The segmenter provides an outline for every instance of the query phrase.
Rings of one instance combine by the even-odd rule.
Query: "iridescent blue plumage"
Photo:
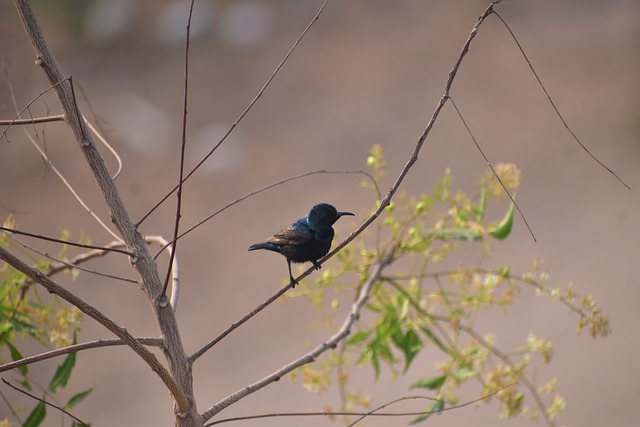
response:
[[[287,260],[290,278],[293,288],[296,284],[291,272],[291,262],[297,263],[312,262],[317,270],[322,267],[316,261],[328,253],[335,234],[332,226],[342,215],[354,215],[349,212],[339,212],[332,206],[325,203],[314,205],[307,216],[296,221],[289,227],[278,232],[264,242],[251,245],[248,250],[266,249],[282,254]]]

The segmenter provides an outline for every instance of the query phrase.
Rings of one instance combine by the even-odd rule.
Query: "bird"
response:
[[[341,217],[346,215],[355,216],[350,212],[340,212],[333,206],[327,203],[320,203],[313,206],[306,216],[299,219],[288,227],[279,231],[264,242],[251,245],[248,249],[250,251],[263,249],[279,253],[286,258],[292,289],[297,283],[293,277],[291,270],[291,263],[298,263],[311,262],[317,270],[322,266],[316,261],[328,253],[335,234],[333,224]]]

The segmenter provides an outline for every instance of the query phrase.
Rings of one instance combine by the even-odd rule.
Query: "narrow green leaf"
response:
[[[486,210],[488,196],[488,192],[486,186],[482,186],[481,190],[480,199],[478,206],[473,206],[472,209],[475,214],[476,214],[476,218],[477,222],[481,222],[484,217]]]
[[[360,331],[355,334],[350,338],[347,340],[347,344],[350,345],[354,345],[359,343],[363,341],[367,338],[368,338],[371,333],[369,330],[369,332],[365,331]]]
[[[512,229],[513,224],[514,210],[514,205],[512,201],[506,214],[499,224],[498,224],[487,232],[495,238],[501,240],[506,238],[510,233]]]
[[[377,354],[374,349],[374,351],[371,351],[370,356],[371,363],[375,373],[375,375],[376,381],[379,377],[380,371],[380,364],[379,359]]]
[[[431,405],[427,412],[421,415],[414,420],[410,422],[411,426],[422,422],[426,420],[433,415],[443,410],[445,405],[443,400],[435,400]]]
[[[434,377],[427,379],[421,379],[417,381],[413,384],[411,386],[412,389],[417,388],[422,388],[432,390],[436,390],[440,389],[447,379],[447,375],[442,375]]]
[[[11,355],[11,357],[13,361],[17,361],[23,359],[24,357],[15,346],[11,343],[7,341],[6,343],[7,347],[9,347]],[[29,366],[26,365],[19,367],[19,370],[22,375],[25,376],[28,374],[28,367]]]
[[[69,354],[61,365],[59,365],[48,387],[49,391],[54,393],[58,391],[66,386],[74,368],[76,360],[76,352]]]
[[[428,338],[435,344],[444,352],[447,354],[450,354],[450,351],[444,343],[435,335],[431,329],[425,326],[422,326],[421,329]]]
[[[32,411],[27,418],[21,427],[38,427],[42,422],[46,416],[46,405],[41,401]]]
[[[71,398],[66,405],[65,408],[71,409],[79,403],[83,401],[93,390],[93,388],[88,389],[82,392],[78,393],[72,397]]]
[[[26,377],[24,377],[26,378],[19,382],[19,384],[29,391],[32,391],[33,389],[30,383]]]

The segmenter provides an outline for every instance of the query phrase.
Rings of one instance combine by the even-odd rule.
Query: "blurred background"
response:
[[[495,312],[482,320],[480,333],[495,331],[503,348],[513,348],[533,330],[558,344],[552,364],[538,365],[533,375],[539,384],[556,375],[568,405],[558,424],[576,426],[637,426],[636,400],[640,393],[640,381],[635,368],[640,345],[637,323],[640,292],[636,267],[640,253],[640,197],[640,3],[632,0],[516,0],[502,3],[497,9],[510,25],[570,126],[595,155],[632,186],[627,190],[580,149],[557,118],[505,28],[494,16],[485,21],[456,79],[451,93],[491,162],[515,162],[524,172],[518,201],[536,235],[536,244],[518,217],[511,239],[494,244],[495,256],[486,265],[511,265],[514,272],[526,271],[539,256],[557,287],[573,282],[579,292],[591,294],[611,318],[613,333],[601,341],[575,335],[576,320],[561,305],[535,299],[532,292],[523,291],[523,303],[505,315]],[[184,190],[182,227],[188,227],[242,195],[283,178],[315,169],[362,169],[372,144],[383,146],[389,175],[380,188],[385,192],[401,170],[441,96],[448,73],[477,18],[489,2],[476,0],[333,1],[262,97],[213,157],[189,180]],[[117,184],[136,221],[176,184],[180,150],[185,28],[189,2],[149,0],[54,0],[34,2],[44,31],[66,74],[72,75],[85,113],[96,121],[125,162]],[[280,288],[286,276],[286,263],[274,254],[247,252],[247,247],[305,214],[312,205],[323,200],[359,216],[337,223],[339,239],[355,229],[374,201],[371,192],[360,188],[358,176],[318,175],[280,186],[229,209],[179,242],[182,290],[178,316],[187,351],[194,351]],[[320,0],[224,0],[195,2],[190,60],[187,166],[192,167],[208,152],[246,107],[320,6]],[[245,385],[265,376],[329,335],[308,326],[312,306],[302,297],[273,305],[201,358],[195,368],[195,386],[201,411]],[[21,229],[52,236],[68,228],[74,241],[86,232],[98,246],[112,239],[85,213],[33,149],[21,129],[15,126],[0,144],[0,216],[14,214]],[[147,366],[122,347],[80,353],[72,381],[76,391],[95,386],[93,394],[73,413],[97,426],[154,426],[174,423],[169,395]],[[411,195],[431,191],[447,166],[453,170],[453,186],[473,193],[486,165],[449,104],[443,111],[403,188]],[[11,3],[0,4],[0,50],[4,71],[0,79],[0,118],[15,117],[9,83],[20,108],[49,87]],[[64,284],[139,337],[158,335],[144,295],[137,287],[85,274]],[[71,132],[60,122],[37,127],[38,141],[84,199],[109,224],[109,216]],[[309,394],[289,380],[282,380],[224,411],[223,417],[272,412],[315,411],[338,406],[337,391]],[[407,379],[394,380],[387,371],[376,383],[370,370],[357,370],[352,385],[374,396],[373,407],[407,394],[414,377],[433,375],[434,355],[422,354]],[[496,402],[445,413],[428,421],[439,426],[527,426],[527,419],[498,420]],[[172,235],[175,196],[141,225],[142,233]],[[254,426],[334,425],[328,419],[281,419],[245,423]],[[126,261],[116,256],[93,263],[92,267],[137,277]],[[46,94],[32,105],[33,116],[61,113],[54,96]],[[79,338],[83,341],[111,336],[88,319]],[[55,371],[56,361],[32,366],[32,377]],[[406,425],[408,419],[368,419],[366,425]],[[478,253],[472,251],[460,262],[475,263]],[[54,246],[34,241],[34,245],[55,252]],[[115,169],[115,161],[103,150],[109,166]]]

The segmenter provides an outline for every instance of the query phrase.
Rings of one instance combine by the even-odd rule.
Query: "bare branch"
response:
[[[0,226],[0,231],[31,237],[39,239],[71,246],[79,247],[87,249],[95,249],[108,252],[117,252],[126,255],[130,256],[133,254],[125,250],[111,247],[104,247],[86,244],[77,243],[54,238],[46,236],[40,235],[6,227]]]
[[[384,269],[392,262],[392,258],[384,258],[378,261],[366,282],[361,286],[359,294],[350,311],[337,333],[308,353],[286,365],[271,374],[256,382],[241,389],[225,398],[206,411],[202,415],[202,419],[206,421],[211,418],[224,409],[245,397],[278,380],[295,369],[306,364],[312,363],[322,354],[328,350],[333,348],[350,334],[352,327],[359,318],[361,310],[368,300],[372,288],[377,281]]]
[[[189,61],[190,33],[193,10],[195,0],[191,0],[189,10],[186,29],[186,34],[184,74],[183,110],[182,121],[182,133],[180,155],[179,173],[177,197],[175,220],[172,244],[172,250],[170,251],[169,264],[166,274],[161,294],[161,299],[165,296],[173,266],[173,262],[177,249],[177,238],[179,230],[181,215],[184,169],[185,157],[187,125],[188,103]]]
[[[97,128],[93,126],[89,120],[83,115],[83,119],[85,123],[102,144],[106,147],[116,160],[118,167],[116,171],[112,177],[112,180],[114,180],[118,177],[121,172],[123,167],[123,163],[121,157],[117,152],[98,130]]]
[[[543,84],[540,78],[529,59],[520,43],[511,28],[501,16],[496,11],[495,14],[505,27],[511,36],[528,65],[538,84],[543,91],[553,109],[565,128],[570,134],[571,136],[586,153],[598,164],[617,179],[620,183],[628,189],[631,189],[629,185],[620,178],[613,170],[608,167],[593,154],[582,142],[571,129],[555,104],[546,88]]]
[[[101,339],[97,340],[73,345],[53,350],[28,357],[2,365],[0,365],[0,372],[4,372],[23,366],[29,365],[41,361],[75,352],[91,349],[105,347],[127,345],[122,339]],[[159,347],[163,345],[162,339],[156,338],[144,338],[134,338],[140,343],[144,345]]]
[[[31,398],[51,407],[56,409],[72,418],[82,425],[82,426],[89,427],[89,424],[85,423],[80,419],[59,406],[46,401],[46,400],[39,398],[34,395],[15,386],[11,384],[2,377],[2,381],[7,385],[15,390],[28,396]]]
[[[53,261],[54,261],[44,273],[45,275],[50,276],[55,273],[66,270],[75,269],[104,277],[136,284],[139,283],[135,280],[82,267],[76,264],[54,257],[27,244],[14,236],[7,236],[13,240],[12,241],[16,242],[25,248]],[[23,287],[23,291],[34,282],[28,279]],[[102,256],[107,254],[109,252],[102,250],[94,250],[93,252],[99,253]],[[80,255],[83,256],[87,254],[85,253]]]
[[[177,256],[173,256],[171,262],[171,289],[170,304],[174,312],[176,311],[180,288],[179,269],[179,265]],[[162,247],[163,249],[168,251],[172,256],[173,247],[166,239],[161,236],[145,236],[145,240],[149,243],[155,243]]]
[[[265,91],[285,63],[297,47],[313,25],[319,18],[330,0],[325,0],[315,15],[283,58],[254,98],[226,132],[220,140],[198,164],[184,177],[184,182],[191,177],[218,148],[227,138],[239,123],[252,108]],[[140,219],[136,224],[137,227],[144,222],[148,217],[152,213],[175,191],[179,188],[176,186],[169,192]]]
[[[291,283],[280,290],[275,294],[248,313],[239,320],[231,325],[215,338],[189,357],[189,363],[193,364],[196,360],[223,339],[240,326],[249,320],[280,297],[290,288]]]
[[[359,416],[361,417],[348,426],[352,427],[368,416],[394,417],[409,416],[416,416],[439,413],[458,409],[472,405],[491,398],[501,391],[513,386],[514,384],[510,384],[482,397],[456,405],[450,406],[437,411],[405,412],[389,412],[383,413],[378,411],[394,404],[404,401],[421,399],[433,401],[439,401],[435,398],[426,396],[407,396],[393,400],[374,409],[368,412],[336,412],[332,411],[312,412],[301,412],[281,413],[263,414],[222,419],[214,421],[203,426],[208,427],[229,422],[281,417],[301,417],[324,416],[328,417],[341,416]]]
[[[64,115],[53,115],[55,116],[37,117],[36,118],[18,119],[18,118],[10,120],[0,120],[0,125],[5,126],[19,125],[36,124],[52,122],[60,121],[64,121]]]

